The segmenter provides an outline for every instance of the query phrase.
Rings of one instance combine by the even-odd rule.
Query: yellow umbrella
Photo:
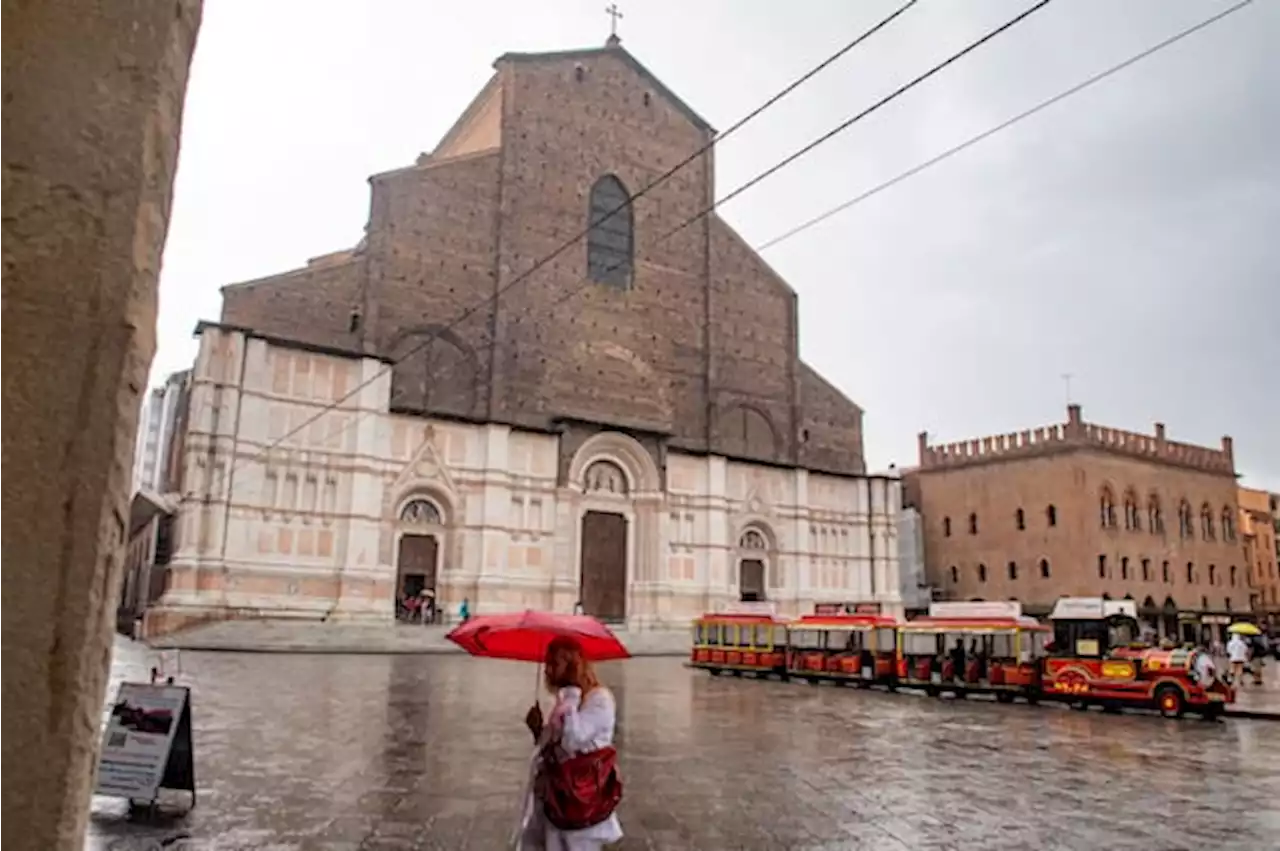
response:
[[[1261,630],[1255,625],[1248,622],[1238,622],[1229,626],[1227,632],[1244,635],[1261,635]]]

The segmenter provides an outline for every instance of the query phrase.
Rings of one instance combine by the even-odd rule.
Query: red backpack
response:
[[[621,799],[623,786],[616,767],[616,750],[611,746],[565,759],[557,758],[553,745],[545,749],[539,778],[540,798],[548,821],[558,829],[567,831],[584,829],[602,823],[612,815]]]

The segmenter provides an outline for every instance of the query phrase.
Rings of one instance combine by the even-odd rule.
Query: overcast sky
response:
[[[1237,466],[1247,483],[1280,491],[1280,54],[1280,1],[1260,0],[1225,20],[764,253],[801,296],[801,355],[866,409],[866,451],[871,469],[915,463],[918,430],[948,441],[1056,422],[1065,418],[1066,383],[1090,420],[1140,432],[1164,421],[1171,439],[1216,446],[1224,433],[1235,436]],[[207,3],[188,94],[176,195],[161,284],[160,344],[153,379],[191,364],[195,321],[219,316],[219,286],[288,269],[359,241],[368,214],[368,175],[406,165],[435,144],[491,74],[493,60],[506,51],[545,51],[601,45],[609,32],[604,0],[481,3],[219,0]],[[1058,0],[1001,37],[721,209],[721,214],[755,246],[1233,3],[1219,0]],[[623,45],[716,128],[726,127],[902,2],[732,0],[621,2]],[[716,152],[720,196],[1033,2],[922,0],[899,21],[726,141]]]

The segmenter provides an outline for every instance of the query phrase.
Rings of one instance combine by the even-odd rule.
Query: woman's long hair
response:
[[[554,694],[561,688],[574,685],[580,689],[583,698],[600,685],[591,662],[584,657],[580,645],[572,639],[565,637],[558,637],[551,642],[547,649],[544,676],[548,691]]]

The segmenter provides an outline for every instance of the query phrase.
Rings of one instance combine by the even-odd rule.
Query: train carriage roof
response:
[[[832,615],[806,614],[790,624],[793,629],[854,629],[893,628],[900,625],[897,619],[889,615],[867,614],[836,614]]]
[[[914,619],[902,625],[902,629],[909,631],[926,632],[989,632],[1010,630],[1049,631],[1050,627],[1041,623],[1035,619],[1028,616],[997,618],[926,617]]]

